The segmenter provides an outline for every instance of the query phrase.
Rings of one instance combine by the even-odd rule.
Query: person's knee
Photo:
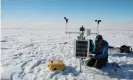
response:
[[[87,66],[92,67],[93,65],[94,64],[88,63],[86,63]]]
[[[95,60],[90,59],[86,61],[86,65],[91,67],[94,66]]]
[[[90,64],[90,60],[87,60],[86,63],[87,66],[92,66]]]

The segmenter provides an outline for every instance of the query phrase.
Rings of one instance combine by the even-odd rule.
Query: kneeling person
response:
[[[95,41],[93,48],[92,54],[94,55],[90,55],[90,59],[86,62],[87,66],[94,67],[99,69],[103,67],[108,61],[108,42],[104,40],[103,39],[101,35],[97,35]]]

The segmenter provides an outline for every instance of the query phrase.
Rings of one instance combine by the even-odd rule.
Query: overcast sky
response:
[[[29,27],[33,26],[35,27],[39,26],[44,27],[49,26],[53,27],[54,26],[63,26],[64,22],[64,19],[62,18],[66,17],[68,18],[70,23],[76,26],[83,24],[83,25],[92,24],[93,24],[94,20],[97,19],[101,19],[103,23],[104,22],[112,23],[113,22],[124,22],[128,23],[133,22],[133,0],[2,0],[2,27]]]

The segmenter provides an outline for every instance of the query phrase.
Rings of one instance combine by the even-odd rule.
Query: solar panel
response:
[[[75,56],[78,58],[84,58],[88,57],[89,51],[89,40],[75,40],[74,48]]]

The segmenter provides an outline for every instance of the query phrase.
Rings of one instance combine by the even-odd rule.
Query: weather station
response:
[[[68,34],[69,34],[69,38],[70,38],[70,34],[80,34],[76,37],[78,38],[74,40],[74,53],[76,58],[79,59],[80,70],[79,70],[81,73],[81,64],[83,61],[83,59],[88,58],[89,58],[89,55],[93,55],[89,53],[91,52],[89,51],[91,46],[90,43],[91,43],[91,39],[87,39],[86,37],[91,35],[94,34],[94,35],[98,35],[99,33],[99,22],[100,24],[101,20],[95,20],[95,23],[96,21],[98,25],[97,28],[97,32],[95,33],[91,33],[91,29],[85,29],[83,25],[79,28],[79,32],[70,32],[67,30],[68,26],[68,20],[65,16],[64,18],[66,23],[65,33]],[[86,33],[86,36],[85,35]]]

